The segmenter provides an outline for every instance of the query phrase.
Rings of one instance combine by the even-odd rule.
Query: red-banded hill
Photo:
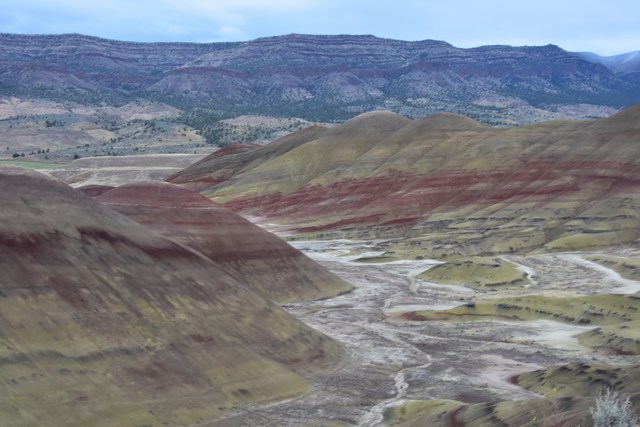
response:
[[[0,169],[0,272],[0,418],[2,426],[176,426],[209,424],[215,419],[246,406],[273,402],[300,394],[309,388],[308,377],[337,362],[343,350],[333,341],[301,323],[218,268],[216,264],[198,252],[163,237],[60,182],[32,171]]]
[[[462,253],[467,255],[527,251],[544,247],[551,250],[582,249],[630,242],[640,237],[640,104],[606,119],[577,122],[548,122],[515,128],[491,128],[462,116],[439,114],[412,121],[387,113],[369,113],[317,134],[278,156],[259,158],[261,149],[220,159],[205,159],[197,165],[171,177],[169,181],[197,188],[206,196],[234,210],[286,224],[294,231],[330,235],[404,237],[399,250],[445,257]]]
[[[330,297],[351,290],[350,285],[309,258],[280,238],[260,228],[237,214],[197,193],[174,184],[151,182],[125,184],[96,197],[102,203],[163,235],[197,250],[212,260],[226,272],[272,300],[281,303]]]
[[[169,177],[167,181],[179,183],[183,186],[199,191],[225,181],[238,174],[255,168],[262,163],[270,159],[276,158],[301,145],[314,140],[327,129],[320,126],[313,126],[292,133],[271,143],[256,149],[248,150],[240,155],[230,155],[228,149],[222,149],[211,154],[185,169]]]

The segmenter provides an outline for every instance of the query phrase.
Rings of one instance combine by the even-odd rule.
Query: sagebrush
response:
[[[623,401],[618,395],[618,393],[607,388],[604,394],[597,398],[595,410],[591,411],[593,421],[595,427],[637,427],[640,422],[640,418],[636,415],[634,410],[628,397]]]

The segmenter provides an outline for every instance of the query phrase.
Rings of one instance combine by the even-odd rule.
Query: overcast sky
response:
[[[552,43],[571,51],[588,51],[609,55],[640,50],[640,0],[381,0],[77,0],[2,0],[0,12],[0,32],[31,34],[79,33],[126,41],[187,41],[191,42],[242,41],[263,37],[293,33],[318,34],[370,34],[381,37],[405,40],[433,39],[446,41],[458,47],[471,47],[488,44],[541,45]]]

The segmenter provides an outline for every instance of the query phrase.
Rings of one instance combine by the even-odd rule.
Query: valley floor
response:
[[[637,363],[638,357],[604,355],[582,346],[571,336],[593,328],[589,326],[577,326],[546,320],[524,322],[504,320],[446,321],[411,322],[393,319],[393,313],[399,311],[452,308],[480,297],[495,296],[497,292],[477,291],[465,287],[430,284],[414,276],[438,263],[434,261],[400,261],[376,264],[356,263],[355,258],[375,255],[375,242],[340,240],[336,241],[302,241],[291,243],[314,259],[356,286],[353,292],[330,299],[310,303],[286,305],[286,309],[305,322],[346,345],[348,355],[335,370],[317,381],[312,392],[293,400],[263,408],[257,408],[217,422],[216,426],[250,425],[255,426],[374,426],[382,424],[384,411],[409,399],[451,399],[470,403],[535,398],[540,396],[510,383],[511,376],[532,370],[575,362]],[[532,284],[527,287],[501,291],[500,296],[537,293],[566,294],[630,293],[640,291],[640,282],[622,279],[617,273],[584,259],[579,253],[567,254],[547,254],[507,257],[529,274]]]

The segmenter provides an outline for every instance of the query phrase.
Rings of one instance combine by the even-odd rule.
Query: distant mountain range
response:
[[[598,63],[603,65],[616,74],[619,75],[631,76],[637,79],[640,75],[640,51],[636,51],[612,56],[602,56],[588,52],[583,52],[577,53],[577,56],[590,62]]]
[[[441,111],[460,113],[490,124],[520,124],[546,119],[603,117],[640,100],[640,77],[638,52],[611,57],[568,52],[554,45],[525,47],[486,46],[469,49],[457,48],[445,42],[429,40],[411,42],[352,35],[321,36],[296,34],[259,39],[247,42],[197,44],[189,43],[137,43],[108,40],[81,35],[24,35],[0,34],[0,95],[99,105],[122,105],[135,99],[160,101],[187,112],[203,110],[222,118],[248,114],[300,117],[315,121],[341,121],[366,111],[386,109],[414,118]]]

